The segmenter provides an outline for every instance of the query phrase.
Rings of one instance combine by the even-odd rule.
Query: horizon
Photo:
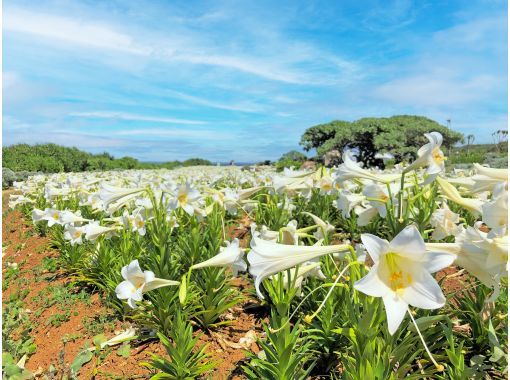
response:
[[[507,7],[505,1],[433,2],[415,4],[410,1],[333,3],[325,1],[309,2],[186,2],[142,1],[130,3],[118,1],[101,2],[49,0],[36,3],[14,0],[4,3],[3,34],[4,53],[3,72],[3,132],[4,146],[20,143],[32,144],[50,142],[94,153],[106,151],[116,157],[131,156],[142,162],[178,160],[199,157],[215,162],[247,162],[274,161],[289,150],[302,150],[298,142],[306,128],[332,121],[409,114],[424,116],[436,121],[466,135],[474,134],[476,144],[491,143],[491,132],[507,128]]]

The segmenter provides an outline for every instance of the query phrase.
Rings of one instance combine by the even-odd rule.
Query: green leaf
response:
[[[182,306],[183,305],[184,305],[186,300],[187,292],[187,276],[185,273],[182,277],[182,280],[180,285],[179,294],[179,300]]]
[[[77,374],[83,365],[87,363],[92,359],[93,355],[92,351],[86,350],[82,350],[82,351],[78,353],[70,367],[71,371],[73,374]]]
[[[492,355],[489,359],[490,361],[495,362],[499,361],[501,358],[505,356],[505,354],[503,350],[499,347],[494,347],[494,351]]]
[[[355,339],[355,330],[352,328],[339,328],[337,329],[333,329],[332,331],[339,334],[343,335],[350,338]]]
[[[499,347],[500,345],[494,328],[491,320],[489,320],[488,334],[489,342],[490,342],[492,346],[496,346]]]
[[[124,344],[120,346],[117,351],[117,355],[121,356],[125,358],[128,358],[130,354],[131,348],[130,344]]]
[[[107,342],[107,339],[105,335],[101,333],[93,337],[93,341],[94,345],[98,348],[100,348],[103,343]]]
[[[485,357],[481,355],[474,355],[470,360],[470,362],[471,366],[478,365],[482,365],[484,363],[485,359]]]
[[[2,360],[3,366],[6,366],[8,364],[15,364],[14,359],[11,354],[7,352],[3,352],[2,355]]]
[[[437,315],[435,316],[429,316],[420,318],[416,320],[416,323],[421,332],[434,324],[435,324],[441,321],[445,321],[449,323],[449,318],[445,315]],[[416,328],[413,324],[409,324],[408,330],[414,332],[416,332]]]
[[[8,377],[13,376],[22,372],[22,369],[17,366],[17,365],[13,363],[9,363],[5,365],[3,370],[4,374],[8,376]]]

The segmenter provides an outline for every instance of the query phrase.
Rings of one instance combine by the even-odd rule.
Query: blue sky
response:
[[[215,161],[253,161],[278,158],[284,152],[299,148],[299,138],[307,127],[337,119],[354,120],[363,117],[402,114],[424,115],[444,124],[451,118],[453,128],[476,137],[475,142],[490,142],[492,131],[507,128],[507,18],[506,1],[233,1],[99,1],[85,0],[23,1],[3,0],[3,144],[53,142],[94,152],[107,151],[118,157],[128,155],[146,161],[162,161],[200,156]]]

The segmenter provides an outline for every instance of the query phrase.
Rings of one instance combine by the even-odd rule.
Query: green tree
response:
[[[300,152],[295,150],[292,150],[282,155],[279,161],[290,161],[303,162],[307,160],[307,156],[304,154]]]
[[[186,160],[182,163],[184,167],[185,166],[197,166],[199,165],[208,166],[212,165],[212,162],[208,160],[199,158],[191,158]]]
[[[341,152],[346,149],[351,149],[356,152],[358,160],[369,166],[383,166],[383,161],[375,158],[376,153],[391,153],[397,162],[415,159],[418,148],[427,142],[424,133],[435,131],[440,132],[443,136],[443,145],[447,150],[462,139],[463,135],[448,128],[426,117],[418,116],[401,115],[388,118],[363,118],[353,122],[337,121],[312,127],[306,130],[301,139],[300,144],[308,151],[315,148],[320,156],[332,150],[337,150]]]

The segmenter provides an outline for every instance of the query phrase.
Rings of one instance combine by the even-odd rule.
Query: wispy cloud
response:
[[[112,119],[134,121],[140,121],[160,123],[175,124],[192,125],[196,125],[207,124],[206,121],[172,118],[164,117],[160,117],[141,115],[121,112],[99,111],[93,111],[91,112],[75,112],[68,115],[71,116],[85,118],[108,119]]]
[[[176,91],[168,90],[166,93],[172,96],[186,101],[191,103],[208,107],[220,109],[224,110],[237,111],[251,113],[255,113],[260,112],[266,110],[266,107],[256,103],[250,102],[231,103],[221,102],[216,101],[196,96],[191,95]]]
[[[134,129],[118,131],[108,132],[108,134],[115,136],[143,136],[141,137],[154,136],[159,138],[168,137],[184,137],[196,139],[197,141],[212,140],[220,140],[231,139],[235,136],[231,133],[225,132],[219,132],[213,129],[205,130],[207,129],[171,129],[143,128],[141,129]]]
[[[108,49],[135,54],[141,54],[146,55],[150,53],[148,49],[140,46],[136,46],[133,40],[129,35],[116,31],[107,25],[103,25],[80,19],[33,12],[21,9],[7,7],[4,11],[4,15],[3,30],[11,32],[15,32],[33,35],[45,39],[51,39],[73,44],[87,46],[104,49]]]
[[[409,106],[419,105],[423,107],[437,106],[438,107],[461,107],[476,102],[483,101],[498,82],[499,78],[489,75],[481,75],[467,80],[458,76],[450,70],[438,70],[430,72],[407,77],[399,78],[384,84],[374,89],[373,94],[376,98],[383,99],[394,104]]]

